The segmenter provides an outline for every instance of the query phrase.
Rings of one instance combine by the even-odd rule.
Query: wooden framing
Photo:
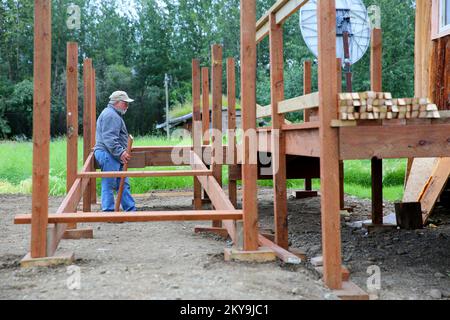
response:
[[[212,158],[212,167],[213,174],[219,185],[222,187],[222,166],[223,162],[222,147],[222,141],[223,137],[222,130],[223,126],[222,121],[222,67],[223,63],[222,61],[223,57],[222,46],[218,45],[212,45],[212,65],[211,69],[212,75],[211,74],[212,100],[212,145],[213,149]],[[213,227],[221,227],[222,225],[220,221],[213,221]]]
[[[96,122],[97,118],[96,95],[96,71],[92,66],[92,71],[90,83],[90,95],[91,95],[90,99],[91,103],[90,110],[91,113],[90,118],[90,125],[91,127],[90,131],[91,135],[90,142],[91,151],[95,147],[96,141]],[[97,204],[97,186],[96,179],[91,179],[90,185],[91,199],[91,204]]]
[[[335,196],[339,194],[339,139],[338,130],[330,127],[331,121],[336,117],[338,106],[337,73],[329,70],[337,70],[336,49],[336,10],[335,1],[319,0],[317,13],[318,19],[319,51],[319,81],[320,103],[319,113],[321,126],[320,131],[321,157],[321,184],[322,226],[322,245],[324,260],[324,282],[331,289],[342,289],[341,262],[341,245],[339,200]]]
[[[200,64],[199,60],[194,59],[192,62],[192,88],[193,110],[193,123],[192,127],[193,145],[194,150],[197,154],[201,154],[202,135],[202,131],[201,108],[200,104],[201,96],[201,85]],[[194,176],[194,206],[195,210],[200,210],[202,207],[202,190],[201,185],[198,179]]]
[[[372,223],[375,225],[383,225],[383,160],[378,158],[373,158],[371,161],[372,183]],[[377,92],[382,92],[382,29],[373,29],[372,32],[371,55],[371,90]]]
[[[230,200],[235,207],[237,207],[237,180],[232,179],[231,172],[237,165],[236,130],[236,81],[235,62],[233,58],[227,58],[227,88],[228,110],[228,150],[231,154],[227,154],[226,158],[228,161],[229,166],[231,160],[232,162],[229,172],[229,183],[228,188],[229,196]]]
[[[349,285],[342,282],[339,194],[339,160],[433,157],[450,157],[450,123],[446,120],[408,123],[408,121],[374,126],[355,123],[336,124],[338,109],[338,73],[329,70],[338,70],[336,47],[335,0],[318,0],[319,93],[311,93],[311,65],[305,64],[305,90],[303,96],[287,100],[283,97],[283,51],[282,26],[285,20],[305,4],[308,0],[280,0],[256,23],[256,0],[241,0],[241,84],[243,132],[254,132],[259,141],[252,141],[247,134],[243,141],[241,158],[236,157],[236,142],[232,138],[228,146],[223,147],[221,138],[213,137],[213,145],[208,147],[209,137],[202,139],[195,129],[193,146],[181,147],[133,147],[131,168],[173,165],[172,152],[184,151],[182,164],[191,166],[192,170],[154,172],[146,171],[96,173],[92,148],[95,142],[96,103],[95,98],[95,71],[89,58],[84,61],[84,105],[83,126],[85,163],[80,172],[76,169],[77,99],[76,95],[77,49],[75,44],[68,44],[67,100],[68,114],[68,164],[68,193],[55,215],[48,215],[51,72],[51,3],[47,0],[35,1],[34,83],[33,136],[33,185],[32,214],[16,216],[16,224],[31,224],[30,258],[53,257],[69,225],[80,222],[125,222],[213,220],[221,223],[220,233],[226,231],[235,244],[242,235],[237,231],[236,220],[243,220],[243,249],[254,254],[261,246],[268,247],[286,262],[293,257],[287,250],[286,171],[286,155],[292,155],[320,159],[322,220],[323,270],[325,284],[332,289],[346,289]],[[195,205],[199,209],[198,188],[203,188],[211,200],[215,211],[157,212],[146,212],[119,215],[115,213],[103,214],[91,212],[91,204],[95,199],[95,179],[105,177],[155,177],[159,176],[193,176],[196,182]],[[423,96],[439,96],[441,87],[446,87],[447,81],[438,71],[443,68],[448,71],[447,59],[450,55],[446,38],[431,43],[430,30],[437,25],[432,13],[437,9],[429,1],[417,0],[417,17],[425,21],[416,25],[416,94]],[[252,162],[258,151],[275,153],[275,164],[273,172],[275,187],[276,244],[259,235],[257,195],[258,164]],[[256,44],[269,34],[270,37],[271,75],[271,105],[266,107],[256,106]],[[193,109],[195,122],[200,120],[200,87],[203,86],[203,133],[209,129],[209,77],[207,67],[200,70],[199,60],[193,60]],[[222,132],[222,48],[216,44],[212,49],[212,62],[213,128]],[[234,158],[230,171],[237,171],[235,164],[241,163],[243,188],[243,210],[236,210],[235,185],[230,187],[230,198],[222,190],[222,161],[231,151]],[[381,30],[373,30],[371,73],[372,90],[381,92]],[[228,59],[227,64],[229,107],[229,131],[235,127],[235,68],[233,59]],[[373,185],[374,195],[381,195],[381,160],[375,160],[373,168],[374,176]],[[305,124],[285,124],[284,113],[305,110]],[[374,223],[382,223],[382,199],[378,197],[374,201]],[[273,127],[256,130],[256,120],[260,117],[272,117]],[[318,108],[319,120],[312,120],[311,111]],[[83,197],[83,213],[76,212]],[[438,194],[438,190],[432,189],[433,197]],[[310,161],[309,167],[317,165]],[[212,167],[208,169],[208,160]]]
[[[67,43],[67,65],[66,69],[67,83],[66,93],[67,115],[67,169],[66,192],[69,192],[77,177],[78,169],[78,44],[73,42]],[[69,229],[76,229],[76,225],[70,225]]]
[[[41,1],[35,1],[34,44],[34,73],[33,126],[33,175],[32,218],[31,243],[30,253],[32,258],[39,258],[46,257],[46,252],[47,240],[46,235],[47,229],[49,177],[50,130],[51,79],[51,58],[52,48],[51,41],[52,37],[51,22],[51,0],[43,0]]]
[[[196,210],[194,211],[167,211],[159,212],[155,211],[151,212],[123,213],[119,214],[115,213],[101,213],[97,212],[87,213],[69,213],[49,215],[48,222],[52,224],[83,223],[111,223],[126,222],[130,223],[151,222],[176,221],[208,221],[216,219],[234,220],[238,220],[242,219],[242,211],[237,210],[207,211]],[[31,224],[31,215],[19,215],[15,217],[15,224]]]
[[[312,93],[312,63],[310,59],[304,61],[303,68],[303,94],[306,95]],[[305,190],[308,191],[312,191],[312,180],[310,179],[305,179]],[[304,122],[309,124],[310,120],[310,110],[304,110]]]
[[[202,128],[203,136],[203,145],[210,145],[210,137],[209,133],[210,129],[210,112],[209,89],[209,70],[206,66],[201,69],[202,75],[202,116],[203,130]]]
[[[274,148],[272,155],[272,162],[274,191],[275,241],[279,246],[285,249],[289,248],[288,233],[287,204],[286,177],[286,142],[282,127],[285,121],[284,115],[280,113],[280,103],[284,98],[284,70],[283,47],[283,26],[276,23],[276,17],[273,13],[269,16],[270,32],[270,37],[269,41],[270,51],[271,95],[272,117],[272,146],[279,148]]]
[[[270,31],[270,27],[269,18],[271,14],[275,15],[276,23],[281,24],[285,21],[292,15],[299,10],[302,6],[308,2],[308,0],[278,0],[267,12],[263,17],[259,19],[256,25],[256,43],[258,43],[268,36]]]
[[[92,124],[92,110],[91,112],[92,104],[92,87],[91,85],[93,68],[91,59],[85,59],[83,67],[83,74],[84,96],[83,123],[83,158],[85,162],[86,162],[91,152],[92,145],[91,144],[92,134],[91,136]],[[83,212],[90,212],[91,210],[92,195],[91,190],[92,179],[89,183],[88,191],[86,191],[83,197]],[[92,171],[93,167],[90,167],[89,170]]]
[[[256,130],[256,44],[255,40],[256,36],[256,0],[241,0],[241,78],[246,80],[241,82],[242,126],[245,133]],[[257,149],[256,144],[247,137],[244,137],[242,153],[243,200],[244,220],[244,251],[254,251],[259,248],[258,239],[258,217],[257,194],[257,163],[251,163],[252,155],[256,155]]]

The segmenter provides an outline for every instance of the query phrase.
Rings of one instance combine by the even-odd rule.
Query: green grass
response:
[[[192,113],[192,102],[193,101],[189,100],[184,103],[175,105],[169,112],[171,118],[178,118],[186,115]],[[225,96],[222,96],[222,104],[224,108],[227,108],[228,106],[227,96],[223,95]],[[240,101],[238,99],[236,102],[236,109],[239,110],[241,109]],[[212,98],[211,94],[209,98],[210,104],[211,105],[212,103]]]
[[[31,194],[32,152],[32,142],[14,142],[6,141],[0,143],[0,194]],[[345,190],[347,194],[369,199],[371,195],[370,161],[346,161],[345,166]],[[50,149],[50,196],[65,195],[66,165],[66,139],[57,139],[52,141]],[[403,193],[403,183],[406,164],[406,160],[384,160],[384,199],[391,201],[401,200]],[[149,178],[131,179],[133,193],[137,194],[150,192],[154,190],[171,190],[193,188],[193,181],[192,177],[174,177],[168,178],[162,177],[160,178]],[[158,146],[181,145],[190,145],[190,140],[178,141],[170,141],[164,138],[156,137],[140,137],[135,140],[135,146]],[[288,188],[303,189],[303,180],[292,180],[288,182]],[[82,144],[80,140],[79,147],[79,167],[82,167]],[[271,181],[260,181],[259,186],[272,186]],[[179,168],[158,167],[151,170],[174,170]],[[227,167],[224,165],[224,184],[227,185]],[[319,190],[320,186],[318,181],[314,181],[314,188]]]

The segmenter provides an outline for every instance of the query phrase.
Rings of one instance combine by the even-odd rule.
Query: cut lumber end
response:
[[[66,240],[79,240],[90,239],[94,239],[94,231],[92,227],[88,227],[88,228],[79,229],[67,230],[64,234],[63,239]]]
[[[25,269],[32,268],[47,268],[61,266],[67,266],[73,264],[75,258],[74,253],[70,252],[61,252],[56,254],[56,255],[52,257],[36,258],[31,258],[31,254],[29,252],[20,262],[20,266]]]
[[[333,291],[333,294],[342,300],[346,300],[350,301],[352,300],[361,301],[365,301],[369,300],[369,295],[359,287],[351,281],[347,281],[342,283],[342,289]]]
[[[244,262],[263,263],[272,262],[276,261],[277,257],[274,251],[268,248],[261,247],[256,251],[243,251],[233,248],[225,248],[225,261],[229,262],[233,261],[238,262]]]

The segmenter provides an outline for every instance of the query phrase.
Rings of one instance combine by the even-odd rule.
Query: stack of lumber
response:
[[[431,103],[428,98],[413,98],[393,99],[391,93],[364,92],[362,93],[342,93],[338,96],[340,100],[339,107],[340,120],[352,120],[407,119],[435,119],[440,118],[440,114],[436,105]]]

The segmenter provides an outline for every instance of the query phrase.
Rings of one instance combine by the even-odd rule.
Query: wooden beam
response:
[[[375,225],[383,225],[383,159],[374,158],[371,160],[372,192],[372,223]],[[382,92],[382,29],[373,29],[372,32],[371,55],[371,91],[378,92]]]
[[[35,1],[34,32],[34,87],[33,110],[33,177],[31,246],[30,250],[31,258],[42,258],[46,256],[47,237],[46,233],[47,227],[48,205],[49,175],[50,131],[51,84],[51,56],[52,50],[51,1],[47,0]]]
[[[96,122],[97,118],[96,95],[96,71],[93,67],[91,77],[91,106],[91,127],[90,132],[91,136],[90,141],[91,147],[91,151],[95,147],[96,141]],[[97,204],[97,183],[96,179],[91,179],[91,184],[90,188],[91,196],[91,204]]]
[[[223,162],[222,147],[223,136],[222,131],[223,127],[222,118],[222,68],[222,61],[223,57],[222,46],[218,45],[212,45],[212,77],[212,127],[213,131],[212,138],[212,145],[213,149],[212,160],[212,167],[213,175],[222,188],[222,166]],[[219,221],[213,221],[213,227],[222,227],[222,223]]]
[[[299,10],[302,6],[308,2],[308,0],[278,0],[258,21],[256,26],[256,42],[258,43],[264,39],[265,37],[269,35],[270,26],[269,22],[269,18],[271,14],[275,15],[277,24],[281,24],[285,22],[288,18]]]
[[[318,129],[320,128],[320,123],[318,122],[308,122],[304,123],[287,125],[286,124],[282,125],[282,130],[284,131],[299,130]]]
[[[290,264],[294,264],[298,265],[302,262],[300,258],[299,258],[295,255],[284,248],[271,241],[265,237],[261,235],[259,235],[259,242],[261,246],[261,247],[265,247],[270,249],[274,251],[278,258],[285,263]]]
[[[202,112],[203,134],[203,145],[210,145],[210,138],[209,134],[210,126],[210,112],[209,89],[209,70],[207,67],[203,67],[201,71],[202,71]]]
[[[195,153],[202,157],[201,153],[202,149],[201,147],[202,141],[202,133],[201,135],[202,128],[200,103],[201,97],[201,84],[200,65],[200,61],[195,58],[192,62],[192,88],[193,110],[193,122],[192,126],[193,146]],[[201,210],[202,206],[202,191],[201,184],[195,176],[194,179],[194,210]]]
[[[66,191],[68,193],[73,185],[77,177],[78,167],[78,89],[78,44],[75,42],[69,42],[67,45],[66,74],[66,96],[67,112],[66,116],[67,118],[66,122],[67,134],[67,160],[66,164],[67,168]],[[77,225],[70,225],[69,229],[76,229]]]
[[[320,158],[320,150],[321,150],[319,134],[319,128],[304,128],[306,129],[294,130],[285,130],[286,142],[286,155],[294,155]],[[259,139],[258,148],[258,152],[272,152],[271,141],[271,131],[267,132],[258,132],[258,141]],[[298,141],[302,141],[302,144],[298,143]]]
[[[450,157],[450,124],[434,124],[432,125],[383,126],[366,126],[348,127],[339,129],[340,139],[340,147],[341,159],[348,160],[370,159],[376,157],[380,159],[446,157]]]
[[[236,137],[236,81],[235,60],[232,58],[227,58],[227,87],[228,109],[228,150],[230,154],[227,156],[227,160],[231,160],[232,164],[231,166],[235,166],[237,163],[237,150],[236,146],[237,142]],[[229,197],[234,207],[237,207],[237,181],[232,179],[230,174],[231,170],[229,170],[229,181],[228,185]],[[228,165],[231,162],[227,161]]]
[[[272,165],[274,181],[274,218],[276,244],[285,249],[289,248],[287,211],[286,170],[286,142],[284,133],[281,129],[285,121],[284,115],[279,113],[279,102],[284,99],[284,68],[283,45],[283,30],[282,26],[277,24],[275,14],[271,14],[269,19],[270,27],[270,36],[269,40],[270,52],[271,96],[272,114],[272,145],[274,148],[272,155]]]
[[[66,100],[67,106],[67,177],[66,190],[69,191],[77,177],[78,167],[78,44],[74,42],[69,42],[67,45],[67,70],[66,74],[67,78]]]
[[[202,186],[208,195],[213,205],[216,210],[235,210],[235,208],[229,199],[224,192],[222,188],[214,177],[210,176],[206,177],[202,176],[199,180]],[[206,170],[207,168],[201,159],[193,152],[191,152],[191,165],[194,170]],[[236,229],[234,221],[230,220],[222,221],[224,227],[228,232],[233,242],[237,241],[236,240]]]
[[[312,93],[312,63],[310,59],[304,61],[303,68],[303,94],[306,95]],[[307,191],[311,191],[312,189],[312,180],[310,179],[305,179],[305,190]],[[310,120],[310,110],[304,110],[304,122],[309,124]]]
[[[222,185],[222,161],[218,157],[222,149],[222,47],[219,45],[213,45],[212,48],[212,121],[214,133],[212,138],[213,154],[213,162],[212,169],[215,177],[220,185]]]
[[[79,213],[69,213],[49,215],[48,219],[48,223],[53,224],[82,223],[109,223],[126,222],[130,223],[149,222],[178,221],[206,221],[218,219],[233,220],[242,220],[242,211],[234,210],[224,211],[226,210],[216,211],[203,211],[197,210],[195,211],[191,211],[141,212],[126,213],[122,212],[108,213],[103,212]],[[31,215],[26,214],[24,215],[19,215],[15,217],[15,224],[21,225],[26,224],[30,224],[31,220]]]
[[[256,130],[256,44],[255,40],[256,36],[256,0],[241,0],[241,81],[242,125],[244,133],[247,137],[243,138],[243,157],[242,161],[243,179],[243,198],[244,220],[244,251],[255,251],[259,249],[258,238],[258,217],[257,194],[257,163],[252,163],[251,161],[257,153],[257,144],[249,138],[251,131]]]
[[[91,142],[91,132],[92,128],[91,124],[92,120],[92,114],[91,110],[92,106],[92,88],[91,84],[92,76],[92,59],[85,59],[83,67],[83,75],[84,95],[83,102],[84,100],[83,119],[83,158],[85,163],[91,151],[92,147]],[[86,191],[83,197],[83,212],[91,212],[91,186],[89,185],[88,191]],[[89,168],[90,172],[94,168]]]
[[[138,171],[116,172],[93,172],[79,173],[77,178],[133,178],[156,177],[189,177],[208,176],[212,175],[212,170],[175,170],[173,171]]]
[[[345,165],[344,161],[339,161],[339,194],[340,208],[343,212],[344,211],[346,210],[345,205]],[[338,93],[342,92],[342,60],[341,58],[337,58],[337,87]],[[351,85],[351,74],[346,74],[349,78],[348,82],[347,80],[347,85]],[[340,121],[338,120],[333,120],[331,126],[334,128],[333,122]]]
[[[321,127],[320,131],[321,149],[321,194],[322,216],[322,244],[324,259],[324,283],[331,289],[342,289],[341,262],[341,245],[339,196],[339,144],[338,129],[330,128],[330,123],[336,117],[338,106],[337,72],[329,72],[337,69],[336,50],[336,8],[335,1],[323,0],[318,0],[317,16],[318,15],[319,75],[320,109],[319,107]]]
[[[310,109],[319,108],[319,93],[317,92],[298,97],[282,101],[279,102],[278,113],[282,114],[292,112],[300,111]]]

